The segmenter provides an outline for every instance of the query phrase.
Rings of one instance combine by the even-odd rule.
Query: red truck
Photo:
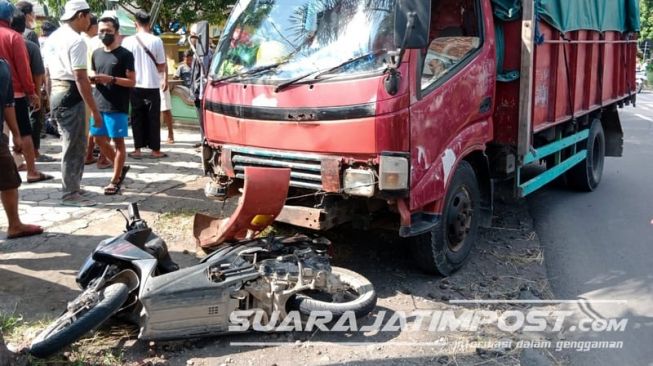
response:
[[[427,271],[449,275],[464,264],[477,237],[478,226],[491,224],[494,184],[511,180],[516,196],[523,197],[561,176],[575,189],[592,192],[600,182],[605,156],[622,156],[624,138],[617,109],[635,102],[635,70],[639,17],[637,0],[582,0],[569,2],[504,0],[240,0],[233,9],[216,50],[203,102],[205,138],[203,152],[204,171],[213,179],[206,192],[222,197],[241,186],[246,166],[291,168],[290,192],[278,221],[322,231],[351,220],[369,225],[379,221],[398,230],[400,236],[410,238],[417,265]],[[540,165],[536,176],[523,174],[525,166]]]

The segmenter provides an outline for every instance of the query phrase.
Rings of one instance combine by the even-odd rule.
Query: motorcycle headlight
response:
[[[347,168],[344,173],[343,184],[345,193],[352,195],[359,196],[370,197],[374,196],[375,190],[375,176],[373,171],[369,169],[363,169]]]

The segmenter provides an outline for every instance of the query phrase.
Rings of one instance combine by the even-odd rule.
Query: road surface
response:
[[[553,292],[558,299],[623,300],[612,302],[592,302],[578,307],[583,316],[595,319],[627,317],[628,321],[625,332],[602,332],[574,333],[578,340],[623,340],[623,349],[581,352],[572,351],[567,354],[572,365],[653,365],[653,191],[653,92],[639,94],[637,108],[629,106],[620,111],[625,137],[625,149],[623,158],[607,158],[602,183],[594,193],[576,193],[561,187],[550,187],[532,195],[528,201],[545,254],[546,266]]]

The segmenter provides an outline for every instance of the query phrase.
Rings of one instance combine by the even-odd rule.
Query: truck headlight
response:
[[[347,168],[344,173],[343,184],[345,193],[356,196],[373,197],[375,192],[375,176],[373,171],[368,169],[363,169]]]
[[[379,189],[383,191],[389,191],[408,190],[409,162],[407,158],[403,157],[382,155],[380,158],[379,177]]]

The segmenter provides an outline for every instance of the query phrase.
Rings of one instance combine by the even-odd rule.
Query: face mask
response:
[[[105,46],[108,46],[112,44],[115,40],[115,35],[113,34],[103,33],[99,35],[99,38]]]

